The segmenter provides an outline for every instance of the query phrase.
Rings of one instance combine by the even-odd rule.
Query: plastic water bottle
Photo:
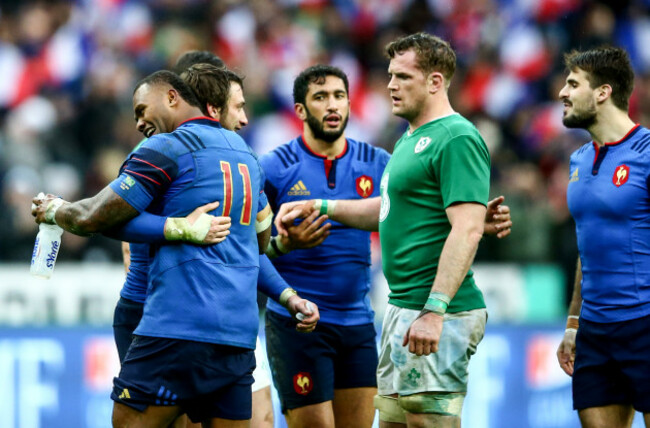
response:
[[[61,245],[61,238],[63,230],[60,226],[43,223],[39,224],[39,232],[37,235],[31,261],[30,273],[35,276],[47,279],[51,277],[59,250]]]

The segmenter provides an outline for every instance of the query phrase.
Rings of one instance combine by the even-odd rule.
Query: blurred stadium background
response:
[[[647,127],[650,123],[650,0],[615,1],[553,0],[214,0],[95,0],[1,1],[0,6],[0,363],[0,428],[66,427],[97,428],[110,426],[110,386],[119,366],[111,335],[112,313],[124,276],[118,243],[102,237],[81,238],[65,233],[54,277],[47,282],[29,277],[28,265],[37,229],[29,212],[30,199],[41,190],[73,200],[92,195],[114,178],[123,159],[141,137],[135,130],[130,100],[134,83],[149,72],[170,67],[186,49],[212,50],[243,75],[250,124],[241,134],[261,154],[301,133],[301,123],[294,118],[291,96],[292,82],[300,70],[316,62],[333,63],[349,73],[352,110],[347,135],[391,150],[406,123],[391,116],[383,45],[397,35],[424,30],[450,40],[458,55],[458,68],[450,91],[453,106],[479,126],[492,154],[492,196],[504,194],[515,224],[512,235],[503,241],[484,237],[476,260],[477,282],[487,295],[490,318],[487,334],[473,362],[463,426],[474,428],[559,428],[580,426],[571,408],[570,381],[557,366],[554,353],[563,331],[564,314],[577,254],[574,227],[565,202],[569,154],[589,139],[585,132],[564,130],[557,95],[565,77],[561,59],[563,51],[611,43],[629,50],[637,75],[630,116]],[[387,295],[375,238],[373,300],[379,328]],[[276,412],[277,426],[283,426],[282,416]]]

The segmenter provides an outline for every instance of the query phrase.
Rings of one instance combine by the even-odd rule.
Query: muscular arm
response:
[[[447,207],[446,212],[452,227],[443,247],[438,265],[438,269],[431,291],[446,294],[451,300],[457,292],[472,263],[483,232],[486,207],[476,203],[463,203]],[[409,351],[418,355],[428,355],[432,352],[437,352],[443,326],[443,316],[432,312],[423,312],[423,314],[412,323],[404,337],[403,345],[409,345]]]
[[[373,198],[354,200],[344,200],[328,201],[329,207],[327,214],[328,218],[350,227],[371,231],[378,231],[378,225],[379,213],[381,202],[381,197],[373,197]],[[311,200],[286,203],[281,206],[277,214],[275,221],[275,225],[280,235],[288,236],[287,227],[293,224],[295,219],[308,217],[318,206],[314,207],[317,200]]]
[[[483,205],[472,203],[465,203],[450,206],[446,209],[447,215],[452,226],[451,231],[443,247],[439,261],[437,273],[432,288],[432,292],[441,292],[453,298],[467,273],[472,263],[482,236],[486,209]]]
[[[328,213],[329,218],[350,227],[370,231],[378,231],[379,215],[381,203],[381,197],[377,196],[372,198],[356,200],[341,200],[337,201],[335,206],[331,213]]]
[[[134,208],[107,186],[95,196],[75,202],[65,202],[58,209],[55,216],[56,222],[60,227],[76,235],[85,236],[105,231],[113,227],[124,223],[138,215],[138,211]],[[35,208],[32,213],[36,218],[37,223],[45,222],[45,212],[48,205],[54,198],[49,195],[43,199],[34,199]]]
[[[567,326],[562,341],[558,347],[556,354],[558,359],[559,364],[563,371],[570,376],[572,376],[574,369],[575,355],[576,329],[578,325],[577,319],[568,319]],[[578,317],[580,313],[582,304],[581,291],[582,274],[580,257],[578,258],[575,275],[573,292],[569,308],[568,315],[574,317]],[[576,325],[570,328],[571,324]]]

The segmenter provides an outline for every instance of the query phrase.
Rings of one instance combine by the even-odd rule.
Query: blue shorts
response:
[[[232,420],[245,420],[251,418],[253,371],[255,367],[254,350],[201,342],[141,336],[135,336],[123,364],[118,378],[114,378],[114,387],[110,399],[143,412],[149,406],[178,406],[196,423],[217,417]]]
[[[356,326],[341,326],[319,322],[313,333],[298,333],[295,328],[295,322],[291,318],[280,316],[270,311],[266,311],[266,334],[267,352],[274,382],[279,394],[283,414],[287,410],[333,400],[334,389],[340,389],[377,386],[376,370],[378,359],[375,328],[372,324]]]
[[[650,315],[639,319],[610,323],[596,323],[581,319],[576,339],[576,355],[573,378],[573,403],[576,410],[615,404],[630,404],[638,411],[645,413],[650,412]]]
[[[120,362],[123,362],[133,338],[133,332],[138,325],[142,317],[144,304],[120,297],[115,309],[114,315],[113,326],[114,337],[119,355]]]

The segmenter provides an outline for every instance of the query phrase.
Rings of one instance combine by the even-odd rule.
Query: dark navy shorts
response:
[[[126,354],[133,338],[133,333],[142,318],[144,304],[120,297],[115,309],[114,315],[113,326],[114,337],[119,355],[120,362],[123,362]]]
[[[134,336],[131,346],[124,361],[118,378],[114,378],[114,387],[110,399],[143,412],[149,406],[179,406],[190,418],[193,422],[201,422],[215,417],[233,420],[245,420],[251,418],[253,371],[255,367],[255,358],[253,350],[201,342],[141,336]]]
[[[638,411],[645,413],[650,412],[650,315],[639,319],[612,323],[596,323],[581,319],[576,339],[576,355],[573,378],[573,403],[576,410],[615,404],[624,404],[631,405]]]
[[[375,329],[372,324],[356,326],[339,326],[320,322],[312,333],[301,333],[296,331],[294,320],[266,311],[266,334],[267,352],[274,382],[279,394],[283,414],[287,410],[333,400],[334,389],[340,389],[377,386],[376,371],[378,360]]]

